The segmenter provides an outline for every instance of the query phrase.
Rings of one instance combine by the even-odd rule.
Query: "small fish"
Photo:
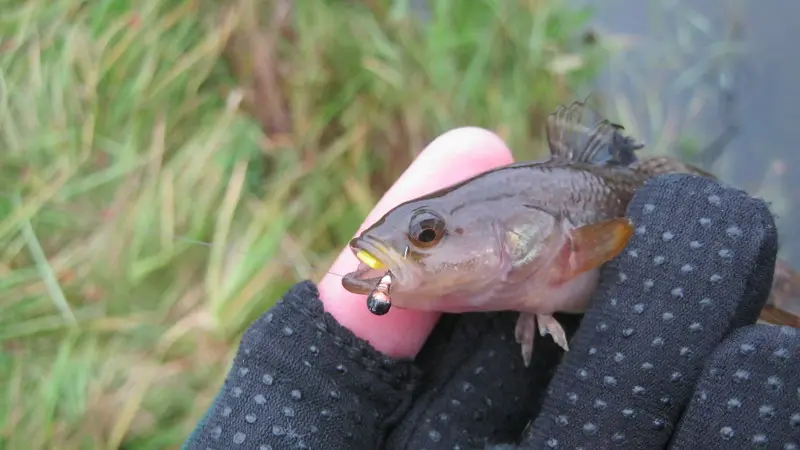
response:
[[[554,312],[584,313],[597,286],[600,266],[622,252],[632,234],[633,225],[625,215],[627,206],[635,191],[649,179],[665,173],[686,173],[712,177],[709,173],[671,158],[657,157],[638,160],[634,152],[644,146],[620,134],[622,127],[598,116],[591,126],[582,125],[585,103],[576,102],[567,107],[561,106],[547,118],[546,131],[551,154],[548,160],[515,163],[488,171],[451,186],[396,206],[348,244],[361,263],[355,270],[342,278],[342,287],[353,293],[370,294],[390,273],[391,298],[386,285],[384,301],[401,308],[452,313],[511,310],[521,312],[514,331],[525,365],[530,363],[536,329],[542,335],[548,334],[565,350],[569,349],[564,329],[553,316]]]

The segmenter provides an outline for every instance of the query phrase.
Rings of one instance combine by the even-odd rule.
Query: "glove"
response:
[[[601,283],[585,316],[558,317],[571,337],[570,352],[564,353],[547,337],[536,339],[532,364],[525,369],[513,333],[516,312],[443,315],[415,358],[393,358],[379,352],[324,310],[316,286],[309,282],[299,283],[246,331],[223,388],[183,448],[326,449],[567,449],[758,448],[792,449],[800,446],[800,377],[795,376],[791,359],[800,353],[800,339],[793,329],[754,324],[768,294],[774,268],[777,238],[773,220],[764,202],[707,179],[670,175],[655,179],[636,194],[628,211],[638,229],[624,253],[604,267]],[[398,329],[396,342],[402,342],[403,329]]]

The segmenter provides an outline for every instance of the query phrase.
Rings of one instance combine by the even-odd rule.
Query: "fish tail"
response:
[[[636,171],[650,178],[666,174],[689,174],[717,180],[716,176],[704,170],[671,157],[659,156],[639,160],[632,163],[630,167]]]

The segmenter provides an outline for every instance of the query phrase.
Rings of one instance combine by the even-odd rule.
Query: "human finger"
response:
[[[450,131],[437,138],[424,149],[376,205],[359,228],[359,233],[375,222],[393,207],[403,202],[453,184],[495,167],[511,163],[514,157],[503,141],[494,133],[480,128],[466,127]],[[367,341],[376,349],[390,356],[400,358],[414,357],[426,339],[439,317],[438,313],[407,310],[393,308],[385,316],[375,316],[368,311],[364,302],[364,296],[348,292],[341,286],[341,277],[333,274],[346,273],[358,267],[358,261],[347,246],[340,254],[319,284],[320,297],[326,310],[357,336]]]

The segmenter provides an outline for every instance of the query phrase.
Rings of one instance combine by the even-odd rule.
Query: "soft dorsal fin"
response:
[[[547,118],[546,133],[552,159],[556,159],[599,164],[605,164],[628,165],[637,160],[634,151],[645,146],[628,137],[621,135],[618,131],[625,129],[620,125],[614,124],[598,115],[583,102],[576,101],[567,107],[561,105]],[[583,115],[588,111],[592,117],[592,126],[584,125]]]

